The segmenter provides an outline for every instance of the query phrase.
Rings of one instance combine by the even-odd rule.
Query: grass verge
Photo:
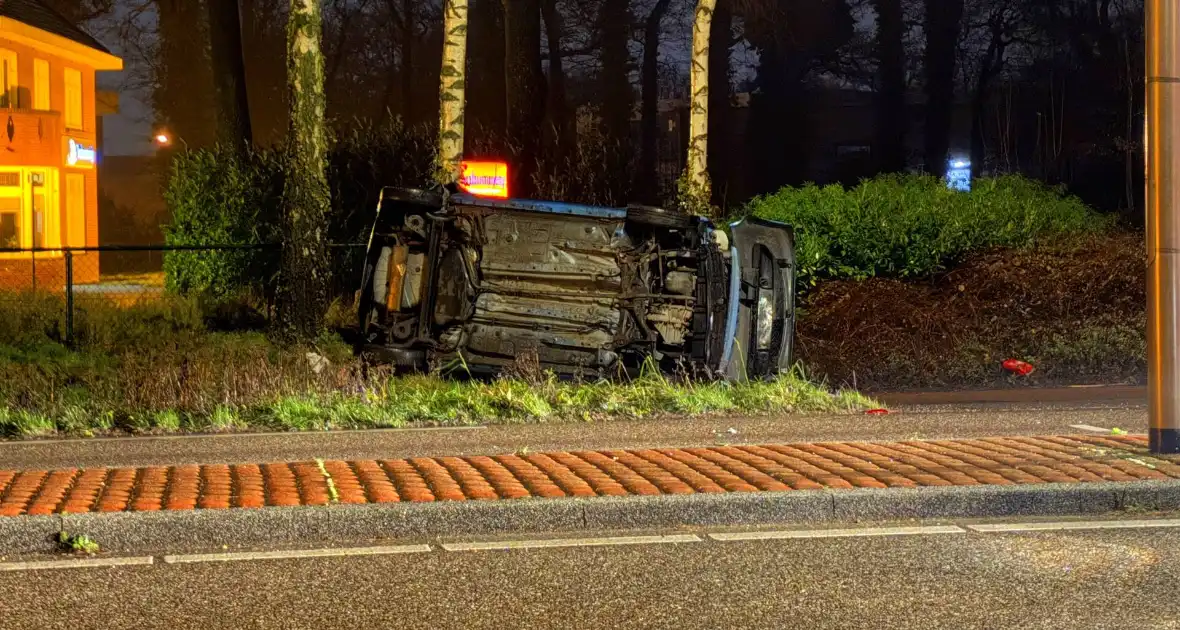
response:
[[[50,409],[0,408],[0,434],[11,439],[124,434],[164,434],[181,432],[284,431],[320,431],[346,429],[393,428],[418,425],[441,426],[581,421],[590,422],[681,415],[795,413],[850,413],[876,406],[872,400],[852,391],[831,391],[792,375],[771,381],[734,384],[721,382],[678,383],[659,376],[647,376],[625,383],[600,382],[578,383],[550,379],[534,385],[520,380],[454,381],[426,375],[389,378],[373,382],[357,391],[313,392],[281,396],[248,404],[218,405],[211,408],[140,410],[100,409],[84,404],[62,404]]]
[[[172,296],[128,306],[85,304],[79,312],[73,350],[61,344],[64,308],[53,296],[29,296],[26,300],[0,304],[0,437],[14,438],[272,430],[300,431],[442,425],[637,419],[668,415],[846,412],[864,409],[873,403],[852,392],[833,392],[798,375],[760,383],[682,382],[653,372],[628,382],[567,382],[536,373],[517,380],[458,381],[429,376],[397,377],[382,369],[366,368],[338,338],[328,336],[306,347],[276,347],[261,333],[214,332],[241,318],[221,307],[212,308]]]

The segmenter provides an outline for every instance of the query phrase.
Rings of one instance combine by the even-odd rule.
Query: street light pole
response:
[[[1146,230],[1148,261],[1147,311],[1149,418],[1149,439],[1152,453],[1180,453],[1180,4],[1175,0],[1146,0],[1146,117],[1144,134],[1146,171]]]

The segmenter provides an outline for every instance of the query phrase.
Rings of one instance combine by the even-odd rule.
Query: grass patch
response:
[[[773,382],[742,384],[672,380],[654,370],[626,383],[562,381],[535,370],[491,381],[457,381],[427,375],[396,377],[381,369],[364,369],[347,345],[332,335],[304,347],[278,347],[259,332],[220,332],[228,309],[172,296],[157,302],[129,306],[93,305],[80,317],[76,345],[72,350],[61,343],[65,307],[52,296],[34,296],[30,301],[0,303],[0,436],[19,438],[260,430],[297,431],[398,427],[413,425],[587,421],[728,413],[845,412],[866,408],[870,403],[852,392],[831,392],[796,374]]]
[[[403,427],[412,425],[459,426],[487,423],[527,423],[639,419],[673,415],[793,413],[849,413],[876,406],[872,400],[850,390],[833,392],[792,375],[771,381],[736,384],[718,382],[681,383],[660,377],[643,377],[627,383],[576,383],[550,378],[539,384],[504,379],[491,381],[453,381],[431,376],[388,377],[373,387],[354,393],[336,391],[278,397],[271,401],[234,405],[218,405],[207,411],[180,412],[172,409],[139,414],[111,411],[96,414],[85,406],[61,406],[45,412],[6,410],[0,413],[0,434],[12,438],[47,437],[57,435],[94,435],[105,433],[162,434],[180,432],[227,432],[245,430],[310,431]]]

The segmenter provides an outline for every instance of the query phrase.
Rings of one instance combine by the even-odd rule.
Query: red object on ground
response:
[[[1034,366],[1026,362],[1015,359],[1008,359],[1002,362],[1002,367],[1007,370],[1021,376],[1026,376],[1035,370]]]
[[[888,409],[882,408],[878,408],[874,409],[870,409],[865,412],[867,415],[886,415],[890,413]]]

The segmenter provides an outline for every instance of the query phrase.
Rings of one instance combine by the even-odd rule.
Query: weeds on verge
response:
[[[60,531],[58,537],[57,542],[60,549],[65,552],[70,552],[78,554],[94,555],[101,550],[99,543],[88,536],[83,534],[74,534],[72,535],[65,531]]]

